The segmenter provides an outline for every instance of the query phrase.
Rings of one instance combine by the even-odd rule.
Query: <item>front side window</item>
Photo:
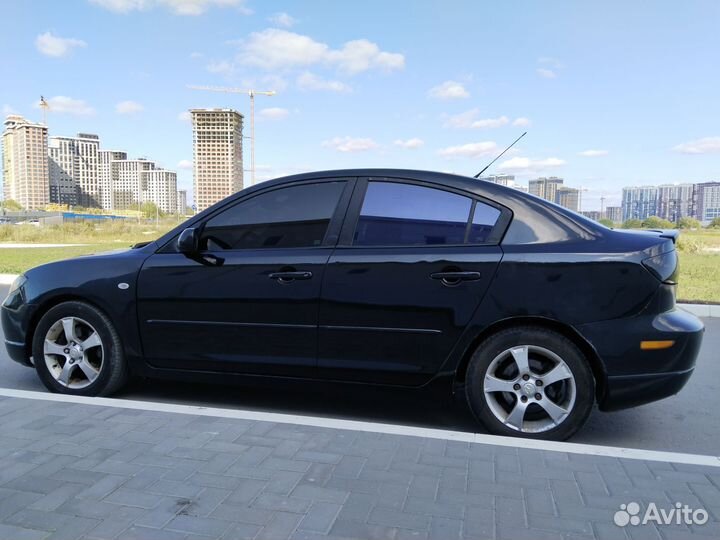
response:
[[[469,197],[463,196],[437,189],[408,184],[388,182],[369,182],[354,237],[354,245],[365,246],[398,246],[460,244],[464,242],[472,201]]]
[[[258,195],[237,204],[210,219],[204,227],[201,244],[205,250],[230,250],[276,248],[290,248],[320,246],[322,242],[345,185],[343,181],[301,185],[278,189]]]

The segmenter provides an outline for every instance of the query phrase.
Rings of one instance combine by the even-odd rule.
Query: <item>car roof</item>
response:
[[[356,169],[344,169],[317,171],[297,174],[263,182],[239,192],[245,194],[256,188],[261,189],[275,185],[325,178],[357,177],[390,178],[426,181],[466,191],[495,200],[502,204],[504,199],[535,197],[521,191],[498,184],[470,177],[456,174],[423,170],[384,168],[360,168]]]

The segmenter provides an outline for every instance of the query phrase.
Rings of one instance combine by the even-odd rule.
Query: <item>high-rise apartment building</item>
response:
[[[580,197],[580,190],[578,189],[566,186],[558,185],[555,192],[555,202],[561,206],[576,212],[579,211]]]
[[[5,121],[2,139],[3,161],[3,195],[5,200],[13,199],[26,209],[40,209],[49,203],[48,141],[47,136],[47,126],[40,124],[32,123],[17,115],[8,115]]]
[[[501,174],[495,175],[482,176],[477,179],[487,181],[498,184],[510,187],[515,187],[515,176],[507,174]]]
[[[187,208],[187,190],[179,190],[177,197],[177,205],[178,207],[177,212],[181,215],[185,215]]]
[[[112,161],[127,160],[127,152],[108,150],[100,150],[98,156],[98,179],[100,195],[100,201],[101,207],[105,210],[114,210],[113,186],[112,177],[112,169],[111,165]]]
[[[195,203],[199,212],[243,188],[243,168],[242,145],[243,116],[233,109],[191,109],[191,114],[193,130],[194,192]]]
[[[656,186],[635,186],[622,188],[622,201],[623,221],[630,219],[638,219],[643,220],[651,216],[657,215],[657,198],[658,191]]]
[[[78,205],[84,207],[92,207],[99,208],[101,204],[98,169],[99,139],[98,135],[81,133],[74,137],[50,137],[48,145],[48,156],[50,160],[50,200],[54,203]],[[75,188],[73,196],[72,182]]]
[[[152,202],[163,212],[169,214],[174,214],[177,210],[177,177],[175,172],[162,169],[152,169],[140,172],[141,180],[141,184],[143,189],[142,198],[142,202]]]
[[[696,217],[705,225],[709,224],[714,218],[720,218],[720,182],[707,182],[694,185],[696,188]]]
[[[556,202],[556,193],[559,186],[563,184],[564,180],[562,178],[554,177],[542,177],[535,180],[529,180],[529,193],[537,196],[552,202]]]
[[[112,195],[113,205],[115,210],[133,209],[138,209],[144,200],[144,194],[147,190],[146,178],[143,177],[142,173],[156,169],[154,162],[144,159],[136,159],[134,160],[112,160],[110,166],[110,173],[112,189]]]
[[[658,186],[657,195],[657,216],[675,223],[682,217],[689,217],[695,215],[694,200],[694,184],[687,183],[685,184],[667,184]]]
[[[609,206],[605,208],[604,214],[605,212],[605,217],[615,223],[619,223],[623,221],[622,206]]]

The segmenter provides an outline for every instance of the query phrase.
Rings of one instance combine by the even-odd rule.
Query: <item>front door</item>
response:
[[[337,237],[330,238],[331,224],[341,220],[339,204],[348,182],[336,179],[272,189],[243,200],[214,214],[202,226],[201,253],[190,257],[171,249],[156,253],[147,260],[140,273],[138,285],[139,318],[145,357],[152,367],[279,375],[314,376],[317,355],[317,318],[319,293],[326,264]]]
[[[462,194],[422,185],[388,179],[371,179],[359,181],[340,243],[330,258],[325,274],[320,304],[319,365],[321,375],[325,377],[377,382],[417,385],[426,381],[439,370],[480,303],[502,257],[502,252],[491,233],[503,210]]]

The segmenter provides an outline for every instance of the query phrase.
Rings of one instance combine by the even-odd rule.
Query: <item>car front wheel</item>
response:
[[[594,378],[584,355],[571,340],[556,332],[535,327],[518,327],[501,331],[491,336],[480,345],[471,358],[466,379],[466,394],[474,416],[493,434],[555,440],[564,440],[571,436],[585,423],[594,403]]]
[[[92,396],[103,396],[111,394],[120,388],[127,378],[127,371],[120,339],[112,323],[106,315],[93,306],[84,302],[71,301],[60,304],[50,309],[40,320],[35,331],[33,341],[33,360],[40,379],[50,391],[58,393]]]

